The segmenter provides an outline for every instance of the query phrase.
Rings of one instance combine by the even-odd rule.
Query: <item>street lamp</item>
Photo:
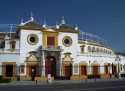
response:
[[[117,75],[119,79],[120,76],[120,67],[119,69],[120,65],[119,65],[121,60],[119,56],[117,54],[115,61],[116,61],[118,66],[118,70]]]

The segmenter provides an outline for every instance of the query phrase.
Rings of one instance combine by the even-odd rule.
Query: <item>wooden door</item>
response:
[[[109,71],[108,70],[108,65],[106,65],[104,66],[105,70],[105,72],[107,75]]]
[[[81,65],[81,75],[87,75],[87,67],[85,65]]]
[[[45,63],[45,73],[47,77],[49,73],[50,74],[52,75],[50,76],[56,76],[56,59],[55,58],[50,56],[51,57],[47,57]]]
[[[112,73],[114,76],[117,72],[117,68],[116,65],[113,65],[112,63]]]
[[[53,36],[48,36],[47,39],[47,45],[49,48],[53,48],[55,45],[55,37]]]
[[[98,68],[100,67],[96,66],[93,66],[93,75],[95,76],[99,75],[99,69]]]
[[[65,65],[64,67],[65,75],[66,77],[70,77],[72,74],[72,65]]]

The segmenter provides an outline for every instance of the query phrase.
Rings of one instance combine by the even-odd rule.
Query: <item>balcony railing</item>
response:
[[[20,51],[20,49],[8,49],[0,48],[0,53],[4,53],[2,54],[7,53],[19,53]]]
[[[43,47],[42,50],[53,51],[61,51],[62,50],[61,46],[56,46],[58,47],[53,46],[49,46],[47,47]]]

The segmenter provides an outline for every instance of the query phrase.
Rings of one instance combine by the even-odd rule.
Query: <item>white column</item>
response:
[[[24,75],[28,75],[27,72],[27,67],[28,69],[26,62],[24,65]]]
[[[62,73],[62,62],[61,53],[60,55],[60,59],[59,57],[60,61],[59,59],[60,63],[60,76],[64,75]]]
[[[16,65],[16,75],[18,75],[19,77],[20,73],[20,65]]]
[[[92,68],[90,63],[87,67],[87,74],[92,74]]]
[[[87,44],[84,48],[84,52],[88,52],[88,47]]]
[[[112,64],[110,64],[109,69],[110,74],[112,74]]]
[[[43,50],[42,53],[42,76],[45,76],[45,55]]]
[[[104,74],[104,65],[100,65],[100,74]]]
[[[0,63],[0,77],[2,74],[2,63]]]

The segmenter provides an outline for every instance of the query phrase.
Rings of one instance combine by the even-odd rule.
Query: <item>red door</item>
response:
[[[70,65],[65,65],[64,68],[65,72],[65,76],[68,77],[70,77],[72,74],[72,66]]]
[[[48,36],[47,39],[47,45],[49,48],[53,48],[55,44],[55,38],[52,36]]]
[[[99,74],[98,70],[98,66],[93,66],[93,75],[96,76]]]
[[[81,66],[81,75],[87,75],[87,70],[86,66],[82,65]]]
[[[39,69],[38,65],[30,65],[32,66],[28,66],[29,76],[35,75],[36,76],[40,75],[39,74]]]
[[[116,65],[113,65],[112,63],[112,73],[114,76],[117,72],[117,70]]]
[[[108,65],[105,65],[105,73],[108,74]]]
[[[47,77],[49,73],[50,74],[52,75],[50,76],[56,76],[56,61],[55,57],[49,56],[46,58],[45,65],[45,73]]]

